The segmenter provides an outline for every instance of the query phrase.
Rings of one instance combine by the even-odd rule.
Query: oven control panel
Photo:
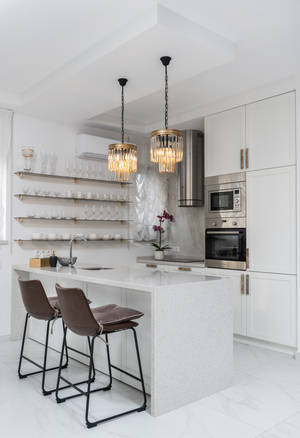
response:
[[[224,218],[214,218],[216,219],[208,218],[206,220],[206,228],[246,228],[246,218],[242,217],[242,218],[237,217],[231,218],[228,217]]]

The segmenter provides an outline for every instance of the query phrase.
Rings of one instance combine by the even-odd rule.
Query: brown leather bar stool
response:
[[[61,351],[60,366],[58,373],[56,396],[57,403],[60,403],[70,399],[84,395],[86,398],[85,421],[88,428],[94,427],[100,423],[117,418],[130,413],[142,411],[146,409],[146,394],[139,351],[137,337],[135,329],[139,324],[132,320],[142,317],[144,313],[128,308],[122,307],[112,304],[91,309],[85,296],[81,289],[69,288],[63,288],[56,284],[57,293],[64,325],[64,337]],[[121,372],[140,382],[143,395],[143,402],[140,407],[122,412],[118,414],[95,421],[91,422],[89,419],[89,411],[90,395],[98,391],[106,391],[111,389],[112,385],[112,368]],[[83,391],[79,386],[82,382],[76,383],[72,383],[61,375],[62,366],[64,353],[66,345],[66,335],[68,329],[80,336],[86,336],[89,342],[90,348],[88,379],[87,391]],[[108,335],[125,330],[132,330],[134,338],[140,377],[138,377],[127,372],[112,364],[110,358],[110,353],[108,341]],[[102,335],[105,336],[108,365],[109,379],[108,385],[95,389],[91,389],[91,384],[94,380],[92,376],[94,365],[94,345],[96,338]],[[60,382],[61,380],[79,392],[63,398],[59,397],[59,392],[65,388],[60,388]]]
[[[45,390],[45,382],[46,372],[58,369],[58,367],[47,368],[47,359],[49,335],[50,326],[51,322],[58,318],[61,318],[57,297],[47,297],[47,296],[41,282],[38,280],[32,280],[26,281],[19,279],[19,283],[22,297],[26,312],[25,322],[18,368],[18,374],[20,379],[23,379],[29,376],[42,373],[42,389],[43,395],[48,395],[55,391],[55,389],[49,390]],[[27,328],[29,316],[37,319],[46,321],[47,323],[46,335],[44,353],[43,365],[41,365],[24,355],[24,350]],[[21,369],[23,358],[40,369],[37,371],[24,374],[21,373]],[[67,345],[65,342],[66,362],[62,368],[66,368],[68,364],[68,350]]]

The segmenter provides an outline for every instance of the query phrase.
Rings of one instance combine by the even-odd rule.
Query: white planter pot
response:
[[[155,250],[154,255],[155,260],[163,260],[164,258],[164,251],[156,251]]]

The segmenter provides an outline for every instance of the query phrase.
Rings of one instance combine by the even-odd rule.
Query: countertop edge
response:
[[[154,257],[139,256],[136,258],[136,262],[140,264],[145,264],[149,263],[157,265],[162,265],[179,266],[195,268],[205,268],[205,263],[203,262],[181,262],[162,260],[155,260]]]
[[[26,265],[13,265],[12,268],[15,271],[32,273],[36,273],[38,275],[44,275],[48,277],[56,276],[59,279],[67,279],[89,283],[104,285],[147,292],[154,293],[159,290],[172,287],[173,284],[149,285],[134,281],[125,281],[115,280],[110,278],[89,276],[86,271],[78,272],[72,274],[65,271],[60,272],[56,270],[52,270],[40,268],[32,268]],[[182,278],[182,282],[179,277],[184,275],[184,273],[175,272],[174,275],[178,276],[178,282],[174,285],[186,285],[190,283],[195,284],[203,284],[203,277],[212,277],[210,276],[199,276],[199,281],[186,281],[186,278]],[[223,277],[213,277],[216,280],[221,280]],[[146,269],[139,266],[138,269]],[[197,276],[191,273],[190,275]],[[118,268],[122,270],[122,267]]]

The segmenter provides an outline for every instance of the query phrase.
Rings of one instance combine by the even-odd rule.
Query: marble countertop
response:
[[[205,266],[204,260],[190,261],[186,261],[166,260],[157,260],[153,257],[149,256],[138,256],[136,260],[138,264],[139,263],[143,263],[145,264],[149,263],[157,265],[165,265],[178,266],[189,267],[200,268],[204,268]]]
[[[191,273],[179,272],[164,272],[157,270],[150,270],[146,267],[134,265],[130,266],[115,267],[111,269],[93,271],[76,268],[62,267],[52,268],[48,267],[42,268],[31,268],[25,265],[16,265],[12,267],[16,271],[33,273],[50,277],[55,277],[59,282],[59,279],[70,279],[85,282],[112,286],[137,290],[152,292],[158,289],[167,288],[173,285],[185,285],[193,283],[203,284],[203,282],[220,281],[221,277],[216,277],[197,275]]]

